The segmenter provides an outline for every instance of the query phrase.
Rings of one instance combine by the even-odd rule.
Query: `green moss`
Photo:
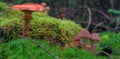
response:
[[[79,33],[82,29],[79,25],[69,20],[63,19],[65,20],[59,19],[58,19],[51,17],[39,12],[35,12],[32,14],[33,18],[31,21],[30,28],[30,37],[36,39],[48,39],[48,40],[53,42],[54,43],[59,43],[57,42],[62,43],[68,43],[72,41],[75,35]],[[23,24],[23,20],[22,19],[23,13],[19,11],[12,10],[8,12],[6,16],[4,16],[0,17],[1,18],[0,27],[9,27],[7,28],[11,30],[8,31],[12,31],[10,33],[12,34],[10,35],[14,37],[12,38],[16,38],[20,36],[22,31]]]
[[[112,47],[113,51],[113,54],[118,55],[120,55],[120,33],[106,32],[102,32],[104,33],[100,33],[101,39],[102,39],[99,46],[101,47],[108,46]]]
[[[14,40],[7,42],[9,43],[5,43],[1,45],[0,46],[0,58],[5,59],[54,59],[54,57],[53,57],[43,49],[42,48],[38,48],[38,46],[36,45],[28,39],[17,39],[19,40]],[[49,52],[53,54],[59,58],[60,59],[96,59],[96,57],[91,53],[86,50],[81,50],[77,48],[72,48],[70,47],[63,50],[60,49],[60,47],[53,45],[52,46],[50,45],[45,41],[37,41],[40,45],[44,47],[48,50],[49,50]],[[100,58],[105,59],[110,59],[106,57],[97,57],[97,59],[102,59]]]
[[[8,9],[9,8],[6,3],[0,2],[0,12]]]

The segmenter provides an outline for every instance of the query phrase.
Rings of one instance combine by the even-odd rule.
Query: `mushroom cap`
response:
[[[48,6],[44,8],[46,9],[45,10],[51,11],[50,10],[52,9]]]
[[[92,33],[91,36],[92,40],[100,41],[101,39],[98,33]]]
[[[81,31],[78,35],[80,38],[86,38],[91,39],[91,36],[88,30],[85,29]]]
[[[32,3],[26,3],[24,4],[14,5],[13,4],[12,9],[17,10],[23,10],[36,11],[43,11],[44,9],[41,5]]]
[[[45,7],[47,5],[46,2],[42,2],[41,5],[41,6]]]

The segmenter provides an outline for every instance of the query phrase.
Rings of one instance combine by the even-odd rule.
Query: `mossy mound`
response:
[[[79,33],[82,29],[79,25],[69,20],[65,20],[64,18],[64,20],[58,19],[51,17],[39,12],[35,12],[32,14],[33,18],[31,21],[30,30],[30,37],[36,39],[46,39],[52,42],[53,43],[59,43],[57,42],[64,43],[68,43],[72,41],[75,35]],[[4,28],[5,33],[4,37],[9,38],[15,38],[19,37],[22,33],[23,23],[24,23],[22,19],[23,13],[21,11],[9,10],[6,15],[5,15],[1,17],[0,18],[0,26],[3,31]]]

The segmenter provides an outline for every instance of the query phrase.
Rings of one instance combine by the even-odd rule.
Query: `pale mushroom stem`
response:
[[[95,41],[93,41],[91,42],[92,48],[93,49],[91,49],[94,54],[98,53],[97,52],[97,43],[96,45]]]
[[[32,11],[24,10],[23,12],[26,14],[23,16],[24,24],[22,32],[22,36],[25,37],[29,37],[29,31],[30,21],[32,18],[31,13],[32,15]]]

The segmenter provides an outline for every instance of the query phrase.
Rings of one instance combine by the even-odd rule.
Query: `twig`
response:
[[[44,47],[42,46],[36,41],[28,38],[28,39],[40,48],[41,48],[49,54],[56,59],[59,59],[58,56],[56,56]]]
[[[109,20],[111,20],[111,17],[107,15],[107,14],[100,10],[98,10],[94,8],[90,8],[91,10],[96,11],[103,15],[104,16]],[[84,8],[88,8],[85,6],[81,6],[80,4],[80,7]]]
[[[113,57],[111,55],[104,51],[100,51],[104,53],[109,57],[111,58],[109,59],[113,59]]]
[[[88,24],[86,28],[87,29],[90,27],[92,19],[92,15],[91,11],[89,7],[86,7],[88,11],[89,15],[88,20],[89,20]]]
[[[116,21],[116,25],[115,29],[118,29],[119,25],[119,17],[117,17]]]
[[[111,20],[111,17],[104,13],[103,11],[92,8],[90,9],[98,12],[104,16],[109,20]]]
[[[114,29],[109,27],[102,24],[102,25],[98,27],[101,27],[106,28],[108,30],[114,30]],[[97,24],[94,23],[92,23],[90,24],[95,26]],[[83,21],[82,21],[81,23],[88,23]]]
[[[89,22],[87,27],[85,28],[88,29],[89,28],[91,24],[92,16],[90,9],[90,8],[89,8],[85,6],[81,6],[80,4],[80,7],[85,8],[87,8],[89,15]],[[96,8],[91,8],[91,10],[97,11],[98,12],[104,16],[110,21],[111,19],[112,18],[103,12],[103,11],[95,9]],[[104,25],[103,25],[99,27],[103,27],[107,29],[113,30],[113,29]],[[96,25],[95,23],[94,25]]]
[[[102,22],[97,24],[96,25],[93,29],[93,30],[99,26],[104,25],[102,24],[106,22]]]

